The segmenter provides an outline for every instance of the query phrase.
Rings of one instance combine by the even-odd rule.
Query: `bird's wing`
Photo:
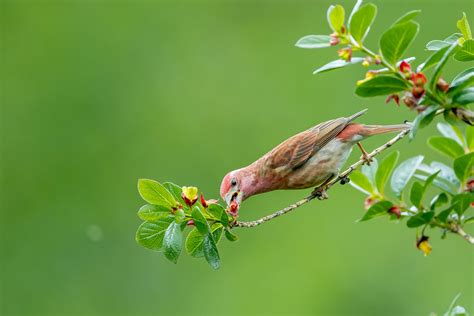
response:
[[[266,165],[270,168],[275,169],[284,166],[287,170],[296,169],[303,165],[318,151],[330,141],[336,137],[347,125],[351,121],[347,118],[340,118],[321,123],[308,130],[294,136],[285,141],[272,150],[266,157]]]

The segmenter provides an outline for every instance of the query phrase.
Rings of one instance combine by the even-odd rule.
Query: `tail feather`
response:
[[[347,118],[347,121],[348,123],[351,122],[357,118],[365,114],[368,110],[367,108],[365,109],[360,111],[354,114]]]

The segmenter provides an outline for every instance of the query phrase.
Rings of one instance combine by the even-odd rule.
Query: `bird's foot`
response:
[[[311,194],[311,195],[319,200],[324,200],[329,198],[327,193],[325,189],[321,187],[317,187]]]
[[[342,178],[341,177],[340,184],[343,185],[344,185],[350,182],[350,178],[346,176]]]

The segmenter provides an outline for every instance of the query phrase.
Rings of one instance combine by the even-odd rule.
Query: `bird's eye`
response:
[[[234,186],[237,184],[237,183],[236,179],[232,179],[231,181],[231,185]]]

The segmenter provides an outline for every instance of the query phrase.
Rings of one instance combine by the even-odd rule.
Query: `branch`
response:
[[[449,230],[452,232],[457,234],[467,241],[468,243],[473,244],[474,244],[474,237],[465,232],[459,225],[454,225],[449,228]]]
[[[310,195],[299,201],[280,210],[254,221],[245,222],[239,221],[235,222],[234,227],[244,227],[248,228],[257,226],[269,221],[275,218],[290,212],[318,197],[317,192],[325,192],[336,183],[344,179],[354,171],[365,163],[367,159],[361,158],[360,160],[350,166],[350,167],[328,182],[316,188]],[[400,133],[395,137],[390,140],[367,155],[367,158],[370,159],[387,149],[400,140],[409,133],[409,129]]]

